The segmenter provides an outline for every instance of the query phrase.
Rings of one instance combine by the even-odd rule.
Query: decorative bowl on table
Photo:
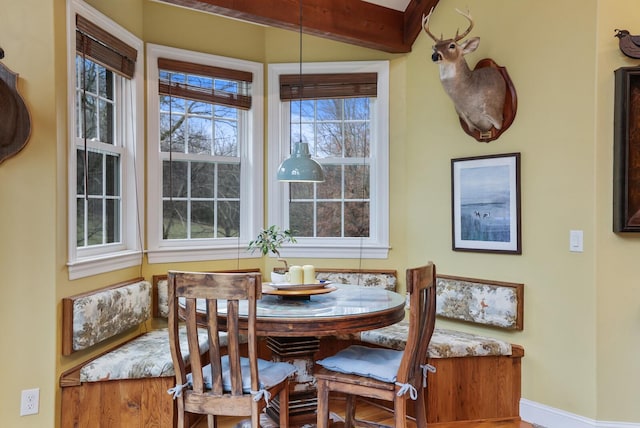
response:
[[[302,298],[309,299],[310,295],[325,294],[336,290],[335,287],[330,286],[331,282],[327,281],[323,281],[312,284],[302,284],[280,283],[263,283],[263,294],[267,294],[276,295],[285,298]]]
[[[282,283],[272,283],[266,284],[278,290],[310,290],[323,288],[332,283],[328,281],[321,281],[311,284],[293,284],[284,282]]]

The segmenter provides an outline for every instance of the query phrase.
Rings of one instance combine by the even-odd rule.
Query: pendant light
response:
[[[300,96],[299,101],[300,106],[299,113],[300,141],[296,142],[290,157],[282,162],[278,168],[277,179],[284,182],[324,182],[324,172],[321,165],[316,161],[311,158],[308,143],[302,141],[302,95],[303,87],[302,64],[302,38],[303,34],[302,19],[302,0],[300,0],[300,10],[299,14],[300,28],[300,47],[299,54],[300,58],[299,65],[299,92]]]

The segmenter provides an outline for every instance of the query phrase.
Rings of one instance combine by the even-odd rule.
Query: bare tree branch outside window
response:
[[[322,164],[325,171],[325,181],[321,183],[290,183],[289,227],[297,237],[370,237],[370,131],[371,127],[369,98],[338,98],[332,99],[295,101],[290,103],[291,113],[291,141],[301,140],[307,142],[312,150],[312,156]]]

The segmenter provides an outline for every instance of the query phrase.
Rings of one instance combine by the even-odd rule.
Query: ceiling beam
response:
[[[429,14],[432,9],[435,8],[439,0],[411,0],[404,13],[404,21],[403,25],[405,37],[405,43],[412,45],[422,30],[422,17]]]
[[[303,33],[391,53],[408,53],[421,28],[421,16],[436,4],[439,0],[411,0],[405,13],[359,0],[303,0]],[[300,27],[299,14],[301,4],[297,0],[157,0],[156,1],[283,29],[299,31]]]

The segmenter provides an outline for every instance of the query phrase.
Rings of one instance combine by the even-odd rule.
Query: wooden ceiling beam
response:
[[[422,17],[429,14],[432,9],[435,8],[439,0],[411,0],[404,13],[404,21],[403,25],[405,37],[405,43],[412,45],[422,30]]]
[[[439,0],[411,0],[405,13],[359,0],[303,0],[303,32],[337,41],[391,53],[405,53],[410,51],[412,45],[420,31],[422,13],[427,13]],[[265,25],[290,30],[299,31],[299,0],[155,0],[160,2]]]

